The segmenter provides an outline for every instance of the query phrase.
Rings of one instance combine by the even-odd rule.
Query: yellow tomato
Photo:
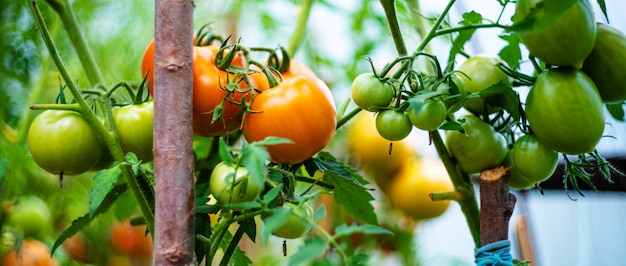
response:
[[[390,184],[388,194],[391,203],[407,215],[417,220],[434,218],[443,214],[449,207],[450,201],[432,201],[429,195],[433,192],[447,192],[453,190],[453,186],[451,181],[442,162],[437,159],[425,159],[421,160],[407,160],[398,173],[396,177]]]
[[[403,161],[413,157],[417,156],[417,152],[413,149],[407,140],[396,141],[392,142],[385,139],[378,134],[375,124],[375,117],[374,113],[363,111],[356,116],[348,126],[346,135],[349,152],[352,160],[357,167],[365,171],[366,175],[375,181],[384,192],[389,182],[399,169]]]

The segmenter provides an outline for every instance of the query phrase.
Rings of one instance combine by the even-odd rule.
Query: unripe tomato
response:
[[[233,81],[234,77],[226,71],[219,69],[215,63],[215,57],[221,47],[215,46],[193,46],[193,101],[192,105],[193,109],[193,133],[202,136],[220,136],[241,129],[242,114],[237,114],[242,107],[234,103],[240,103],[243,96],[247,95],[250,100],[250,91],[242,92],[237,90],[229,94],[226,89],[221,88],[228,85],[227,81]],[[154,65],[154,40],[148,46],[144,54],[142,65],[142,75],[148,75],[150,93],[154,95],[153,91]],[[213,121],[212,118],[213,112],[222,102],[222,115],[220,119]],[[236,54],[231,65],[238,66],[244,65],[242,56]],[[243,80],[236,85],[243,90],[247,85]]]
[[[291,214],[284,224],[274,231],[272,234],[277,237],[289,239],[294,239],[299,238],[303,236],[310,230],[313,219],[313,210],[309,203],[304,202],[301,207],[291,203],[285,203],[281,208],[291,209]]]
[[[262,188],[252,180],[251,180],[247,169],[241,166],[236,168],[233,166],[228,165],[223,162],[221,162],[216,165],[211,174],[209,184],[209,189],[217,201],[222,204],[232,204],[253,201],[259,197]],[[234,208],[232,209],[239,210],[238,208]]]
[[[590,55],[585,59],[582,70],[592,79],[598,90],[604,103],[619,103],[626,100],[626,76],[624,72],[626,68],[626,36],[617,29],[605,24],[597,23],[596,41],[594,47]]]
[[[488,55],[476,55],[467,59],[458,69],[461,73],[457,74],[463,81],[468,92],[479,92],[495,84],[502,83],[508,87],[512,87],[512,78],[510,77],[497,67],[498,64],[506,64],[500,58]],[[464,107],[470,111],[477,114],[485,114],[485,104],[483,99],[479,98],[474,98],[466,101]],[[498,111],[498,107],[487,105],[487,113],[492,113]]]
[[[282,81],[292,76],[301,74],[316,77],[316,75],[309,67],[302,63],[294,59],[290,59],[289,69],[286,71],[281,73]],[[267,78],[263,73],[259,72],[260,73],[255,73],[249,76],[254,80],[254,84],[259,90],[264,91],[270,88]],[[280,78],[276,75],[274,75],[276,79],[280,82]]]
[[[474,115],[468,115],[463,117],[465,121],[462,125],[465,133],[458,131],[447,131],[446,138],[447,149],[452,157],[456,159],[459,167],[463,171],[470,174],[475,173],[498,166],[505,158],[508,151],[506,140],[502,135],[494,130],[493,127]]]
[[[518,169],[512,167],[511,151],[510,149],[503,163],[504,168],[505,167],[511,167],[509,170],[509,187],[516,190],[524,190],[532,188],[534,184],[533,182],[527,180],[523,177],[521,175],[517,170]]]
[[[26,239],[22,241],[22,245],[18,250],[14,250],[6,254],[2,258],[1,265],[8,266],[54,266],[59,265],[58,261],[52,256],[50,250],[47,245],[37,240],[31,239]]]
[[[440,201],[432,201],[430,197],[430,193],[437,192],[445,192],[452,191],[454,188],[452,183],[442,162],[437,159],[425,159],[421,160],[407,160],[397,175],[390,184],[388,195],[391,203],[401,210],[407,215],[415,219],[421,220],[434,218],[440,216],[449,208],[450,200]]]
[[[101,139],[79,112],[63,110],[46,110],[38,115],[33,121],[28,132],[28,143],[30,152],[33,158],[38,165],[45,170],[53,174],[77,175],[86,172],[98,162],[102,155],[104,149],[104,144]]]
[[[520,39],[532,55],[550,65],[563,66],[568,66],[579,69],[581,68],[585,59],[590,53],[593,48],[596,36],[596,26],[594,12],[592,7],[588,0],[579,0],[574,4],[551,24],[537,31],[524,34],[520,34]],[[518,0],[516,6],[514,18],[514,23],[522,20],[532,9],[541,4],[542,0]]]
[[[404,112],[393,110],[385,110],[378,113],[376,117],[376,128],[379,134],[384,138],[391,141],[396,141],[401,140],[407,137],[410,133],[413,127],[409,118]]]
[[[562,153],[573,155],[592,152],[603,135],[605,120],[603,106],[599,93],[590,78],[581,71],[569,68],[558,68],[543,71],[537,78],[526,99],[526,116],[531,128],[538,139],[548,147]]]
[[[113,117],[114,125],[124,152],[132,152],[136,154],[139,160],[145,162],[149,162],[153,160],[153,124],[154,116],[153,101],[149,101],[138,105],[129,105],[114,109],[113,112]]]
[[[435,99],[428,99],[421,105],[419,110],[415,110],[411,107],[407,112],[409,119],[413,125],[417,128],[428,131],[432,131],[437,129],[446,119],[447,109],[445,104],[443,101]]]
[[[525,135],[516,140],[511,151],[511,166],[525,179],[533,183],[544,181],[550,177],[554,172],[558,164],[558,153],[542,143],[533,135]]]
[[[289,139],[294,143],[271,145],[266,146],[272,161],[281,164],[296,164],[304,161],[323,149],[330,141],[334,135],[337,122],[335,106],[330,90],[324,82],[318,78],[304,75],[295,75],[286,79],[276,87],[269,89],[254,97],[251,107],[252,112],[246,115],[243,128],[243,134],[248,142],[259,141],[271,136]]]
[[[357,106],[367,111],[373,112],[377,111],[382,107],[387,107],[392,101],[394,97],[394,89],[389,85],[382,82],[372,73],[362,73],[356,77],[351,86],[351,91],[352,99]]]
[[[364,170],[369,177],[374,179],[377,185],[384,191],[404,161],[417,155],[417,151],[413,149],[407,139],[392,142],[385,139],[378,134],[375,123],[375,115],[368,112],[361,112],[355,116],[347,126],[346,139],[350,156],[358,167]]]
[[[13,206],[9,209],[6,222],[7,225],[21,231],[24,235],[24,237],[43,237],[47,236],[53,232],[52,223],[52,215],[49,207],[45,201],[39,197],[34,195],[25,195],[18,198]]]
[[[114,222],[110,230],[111,243],[115,252],[121,254],[134,258],[150,258],[152,255],[153,244],[151,236],[147,232],[145,225],[133,226],[127,218],[126,220]]]

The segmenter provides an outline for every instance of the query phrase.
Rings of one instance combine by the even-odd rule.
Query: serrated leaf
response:
[[[251,265],[252,261],[246,256],[245,252],[240,249],[241,248],[236,248],[230,261],[230,265],[240,266]],[[226,250],[231,242],[233,238],[232,234],[230,232],[226,232],[226,233],[220,244],[220,247],[224,250]]]
[[[267,240],[271,234],[286,222],[292,212],[292,208],[276,208],[269,216],[264,219],[264,226],[261,233],[261,237],[263,242],[267,242]]]
[[[102,170],[95,174],[93,178],[95,181],[93,185],[92,185],[90,202],[89,203],[89,215],[93,217],[94,213],[99,207],[105,198],[111,191],[117,182],[119,177],[121,173],[119,166],[115,166],[115,167],[107,169]]]
[[[574,4],[579,0],[544,0],[537,3],[525,17],[521,19],[517,18],[514,19],[515,23],[505,29],[509,32],[520,34],[526,34],[542,30],[549,26],[553,23]]]
[[[276,199],[279,195],[283,184],[278,184],[277,186],[273,188],[263,195],[262,202],[264,204],[268,204]]]
[[[463,48],[466,42],[470,40],[476,30],[475,29],[460,31],[458,35],[454,40],[448,56],[448,61],[454,61],[456,56]],[[470,11],[463,14],[463,19],[459,24],[465,25],[482,24],[482,19],[483,21],[482,15],[474,11]]]
[[[370,224],[378,225],[377,217],[371,202],[374,198],[365,187],[355,182],[353,178],[344,176],[333,170],[328,170],[324,172],[324,182],[325,182],[334,186],[333,190],[333,194],[336,202],[341,205],[352,215],[356,218]]]
[[[269,160],[270,156],[265,147],[258,145],[248,145],[243,148],[241,152],[242,159],[241,160],[242,165],[248,170],[250,176],[252,181],[259,187],[263,187],[265,179],[266,171],[266,161]]]
[[[510,87],[502,83],[498,83],[487,88],[479,92],[480,97],[488,104],[493,106],[497,106],[501,107],[509,113],[516,121],[520,119],[520,114],[519,109],[520,101],[517,92]]]
[[[256,227],[257,229],[256,223],[254,217],[250,217],[250,218],[244,220],[240,222],[239,223],[244,232],[249,238],[252,242],[255,242],[257,230],[256,232]]]
[[[319,171],[324,172],[328,170],[332,170],[336,172],[340,175],[356,182],[362,185],[370,184],[370,182],[368,181],[359,174],[358,171],[348,165],[344,164],[340,162],[331,154],[327,152],[319,152],[317,158],[313,158],[313,161]]]
[[[372,235],[375,234],[388,234],[392,235],[392,232],[382,227],[370,224],[365,224],[361,225],[353,224],[350,225],[342,224],[335,229],[335,233],[334,237],[337,238],[350,235],[356,233],[360,233]]]
[[[325,241],[320,238],[316,237],[305,242],[304,245],[300,246],[297,251],[290,256],[288,265],[301,265],[304,263],[312,261],[315,258],[322,255],[326,249],[327,245]]]
[[[619,121],[625,121],[624,103],[623,101],[622,103],[614,104],[608,104],[607,103],[606,108],[613,118]]]
[[[92,220],[96,218],[100,214],[106,212],[113,204],[118,197],[127,189],[127,184],[122,184],[114,187],[105,197],[97,208],[92,214],[88,213],[74,220],[68,228],[63,231],[55,241],[52,247],[51,252],[52,253],[68,238],[72,236],[90,224]]]
[[[513,69],[519,69],[520,62],[522,57],[520,46],[521,42],[519,35],[513,34],[508,35],[500,35],[499,38],[507,42],[507,45],[502,48],[498,54],[499,57],[504,61]]]

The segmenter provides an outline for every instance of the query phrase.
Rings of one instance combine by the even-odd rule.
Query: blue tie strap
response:
[[[510,253],[510,240],[502,240],[500,241],[494,242],[486,245],[479,248],[475,249],[475,262],[477,266],[513,266],[512,257]]]

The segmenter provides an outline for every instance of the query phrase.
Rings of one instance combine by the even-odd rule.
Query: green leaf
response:
[[[502,83],[498,83],[487,88],[479,92],[480,97],[488,104],[501,107],[507,111],[516,121],[520,119],[520,114],[519,109],[520,101],[517,92],[508,86]]]
[[[201,160],[205,160],[209,157],[212,145],[212,138],[197,136],[198,135],[193,135],[193,148],[196,158]]]
[[[519,69],[520,62],[522,57],[520,46],[521,41],[519,35],[513,34],[507,35],[500,35],[499,38],[507,42],[506,46],[502,48],[498,54],[500,58],[501,58],[513,69]]]
[[[624,107],[624,102],[616,104],[608,104],[607,103],[606,108],[613,118],[614,118],[619,121],[625,121],[625,115],[623,105]]]
[[[120,175],[121,177],[121,172],[119,165],[112,168],[106,169],[100,171],[94,175],[95,182],[92,187],[90,200],[89,207],[89,215],[93,217],[95,212],[99,207],[108,194],[110,193],[117,182]]]
[[[231,258],[229,265],[234,265],[238,266],[243,265],[251,265],[252,261],[246,256],[245,252],[240,249],[241,248],[236,248]],[[233,237],[231,233],[227,231],[224,237],[220,243],[220,247],[224,250],[226,250],[231,242],[232,242]]]
[[[273,188],[269,191],[263,195],[262,202],[264,204],[268,204],[276,199],[279,195],[283,185],[282,184],[278,184],[277,186]]]
[[[233,163],[233,159],[231,155],[229,147],[226,144],[223,138],[219,138],[219,147],[218,151],[220,158],[224,163],[228,165],[232,165]]]
[[[241,152],[242,159],[241,162],[243,166],[247,169],[250,175],[252,181],[256,183],[258,187],[262,187],[264,183],[265,179],[266,171],[266,161],[269,160],[270,156],[265,147],[260,145],[248,145],[243,148]]]
[[[326,170],[324,173],[324,182],[325,182],[334,186],[333,190],[333,194],[336,202],[341,205],[351,214],[356,218],[370,224],[378,225],[377,217],[371,202],[375,199],[369,192],[367,188],[364,187],[360,184],[356,183],[354,179],[343,175],[333,170]]]
[[[387,234],[392,235],[392,232],[382,227],[370,224],[366,224],[360,225],[354,224],[350,225],[342,224],[335,229],[335,233],[334,237],[337,238],[350,235],[356,233],[360,233],[372,235],[377,234]]]
[[[604,0],[597,0],[597,2],[607,21],[608,23],[609,21],[609,20],[607,12],[606,5]]]
[[[340,162],[331,154],[327,152],[320,152],[317,157],[313,161],[318,170],[323,172],[327,170],[331,170],[335,171],[340,175],[356,182],[362,185],[370,184],[370,182],[368,181],[359,174],[358,171],[348,165],[344,164]]]
[[[51,252],[52,253],[68,238],[69,238],[87,226],[100,214],[105,212],[112,206],[115,201],[127,188],[127,184],[122,184],[114,187],[105,197],[93,213],[88,213],[74,220],[68,228],[62,232],[59,236],[55,241],[52,247]]]
[[[350,259],[351,265],[358,266],[365,266],[369,265],[369,262],[370,256],[366,254],[362,253],[355,253]]]
[[[245,234],[249,237],[252,242],[255,242],[257,230],[256,232],[256,227],[257,229],[256,223],[254,217],[250,217],[250,218],[244,220],[240,222],[239,223]]]
[[[465,43],[470,40],[476,30],[475,29],[460,31],[458,36],[454,40],[448,56],[448,61],[454,61],[456,56],[463,48]],[[481,14],[474,11],[470,11],[463,14],[463,19],[459,24],[465,25],[482,24],[483,18]]]
[[[525,34],[540,31],[546,28],[556,21],[567,10],[579,0],[544,0],[537,3],[525,17],[521,18],[514,18],[514,24],[506,28],[508,32],[520,34]]]
[[[122,220],[127,217],[129,217],[137,211],[138,206],[137,201],[134,196],[130,190],[126,190],[126,191],[122,193],[117,199],[112,209],[114,215],[118,220]]]
[[[307,262],[311,261],[315,258],[322,255],[326,249],[327,245],[325,241],[318,237],[311,239],[307,240],[295,253],[290,256],[288,265],[301,265]]]
[[[276,208],[268,217],[264,219],[264,226],[261,233],[261,237],[263,242],[267,242],[267,240],[272,233],[285,223],[290,216],[292,212],[292,208]]]
[[[456,121],[449,121],[440,126],[439,129],[446,130],[452,130],[459,131],[463,131],[464,129],[461,124]]]

